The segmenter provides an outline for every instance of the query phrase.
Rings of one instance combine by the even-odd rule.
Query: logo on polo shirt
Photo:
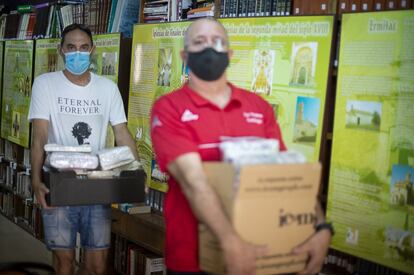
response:
[[[158,117],[159,116],[154,116],[152,122],[152,129],[158,126],[162,126],[162,123]]]
[[[263,124],[263,120],[264,116],[262,113],[250,112],[243,112],[243,115],[246,120],[247,123],[260,124],[258,125]]]
[[[192,113],[190,110],[186,109],[183,113],[181,117],[181,121],[183,122],[187,122],[197,120],[199,119],[199,115]]]

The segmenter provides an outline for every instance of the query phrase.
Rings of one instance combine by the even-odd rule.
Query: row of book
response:
[[[143,22],[147,23],[156,22],[179,21],[189,19],[194,19],[202,17],[213,16],[215,15],[215,5],[213,0],[194,1],[190,0],[148,0],[144,2],[143,13]]]
[[[353,12],[358,12],[381,11],[385,10],[406,9],[414,8],[412,0],[318,0],[314,1],[300,0],[293,0],[293,9],[292,11],[293,15],[305,15],[328,14],[339,14]]]
[[[186,15],[187,19],[195,19],[203,17],[209,17],[207,16],[213,17],[215,12],[215,6],[213,2],[209,2],[205,3],[202,3],[202,5],[197,7],[197,6],[189,10]]]
[[[146,0],[144,6],[143,10],[144,18],[144,22],[165,22],[170,21],[170,12],[171,2],[168,0]]]
[[[233,0],[222,0],[220,7],[220,17],[224,18],[231,17],[242,17],[265,16],[286,16],[291,14],[292,0]]]
[[[252,0],[222,0],[220,7],[220,17],[224,18],[231,17],[271,16],[306,15],[339,14],[347,12],[376,11],[399,9],[407,9],[414,8],[414,1],[410,0],[311,0]]]
[[[363,275],[367,274],[388,275],[401,275],[406,274],[368,261],[367,261],[336,250],[330,249],[327,256],[325,257],[324,264],[323,268],[319,275],[341,274],[343,275],[350,274],[358,274]]]
[[[4,139],[0,138],[0,162],[4,159],[9,162],[17,163],[15,164],[16,166],[18,162],[19,163],[21,164],[19,166],[26,170],[30,170],[30,149],[24,148],[16,144]]]
[[[14,199],[15,199],[13,194],[0,189],[0,209],[3,214],[8,217],[14,217]]]
[[[74,4],[64,5],[56,4],[50,5],[49,2],[33,6],[29,5],[18,6],[18,10],[11,11],[9,15],[3,14],[0,18],[0,37],[8,39],[16,38],[19,39],[26,39],[52,37],[58,37],[61,35],[61,31],[68,25],[74,23],[83,23],[84,14],[83,13],[83,4]]]
[[[153,253],[137,245],[130,242],[126,239],[116,234],[112,234],[112,242],[113,256],[114,264],[113,262],[114,271],[119,274],[136,275],[161,275],[166,274],[166,270],[164,264],[164,259],[160,256]]]
[[[79,1],[74,4],[66,4],[65,1],[56,3],[48,2],[32,6],[28,5],[18,6],[18,9],[10,12],[10,14],[3,14],[0,18],[0,39],[16,39],[49,38],[60,37],[62,32],[65,27],[73,23],[85,24],[90,27],[93,34],[122,32],[127,37],[131,37],[132,33],[133,25],[139,21],[140,0],[90,0],[88,1]]]
[[[34,204],[29,200],[25,200],[20,197],[15,195],[11,192],[7,190],[0,188],[0,212],[5,216],[11,219],[16,223],[17,223],[29,232],[34,236],[39,239],[43,239],[43,227],[40,208]]]
[[[338,13],[353,12],[357,12],[390,10],[401,9],[407,9],[414,8],[414,1],[410,0],[339,0],[338,7]]]
[[[17,171],[15,163],[9,162],[4,162],[0,164],[0,181],[2,185],[10,191],[17,195],[18,195],[22,198],[26,199],[33,200],[33,193],[31,187],[31,182],[30,175],[25,171]]]
[[[145,204],[151,207],[152,210],[154,210],[154,212],[163,213],[165,193],[161,191],[155,189],[149,188],[146,198]]]

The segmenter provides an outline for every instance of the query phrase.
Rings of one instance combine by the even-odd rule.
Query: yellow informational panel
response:
[[[140,24],[134,26],[131,61],[131,71],[129,97],[128,112],[128,127],[136,142],[141,161],[147,174],[147,184],[152,188],[163,191],[167,191],[166,177],[159,169],[153,154],[150,136],[150,111],[155,100],[162,95],[172,91],[180,87],[188,78],[188,74],[180,57],[180,51],[183,47],[183,35],[190,22],[177,22],[175,23],[151,24]]]
[[[1,137],[15,143],[27,148],[29,147],[29,135],[30,137],[29,123],[27,118],[28,114],[31,94],[32,74],[33,50],[33,40],[16,40],[14,41],[5,41],[4,74],[3,85],[2,111],[1,124]]]
[[[414,11],[394,11],[343,15],[342,23],[339,68],[334,122],[333,145],[328,198],[328,218],[334,222],[336,234],[333,240],[333,248],[412,274],[414,270],[414,80]]]
[[[287,148],[302,152],[309,161],[318,161],[329,68],[332,39],[333,16],[313,16],[311,17],[288,17],[225,19],[221,20],[228,32],[230,40],[230,47],[234,52],[227,72],[228,80],[237,85],[260,95],[272,105],[280,125]],[[130,92],[128,118],[128,125],[131,132],[135,137],[140,154],[149,175],[148,180],[151,187],[161,190],[166,190],[165,177],[159,170],[154,158],[151,146],[149,128],[149,117],[152,104],[160,96],[180,87],[188,78],[188,68],[180,59],[180,51],[183,47],[183,35],[190,22],[135,25],[133,37]]]
[[[120,53],[121,33],[115,33],[111,34],[93,35],[94,44],[96,48],[91,58],[91,63],[90,70],[95,73],[103,76],[110,79],[118,84],[119,63]],[[111,125],[108,125],[107,137],[106,142],[106,147],[113,147],[115,144],[115,139],[112,127]]]
[[[3,83],[2,81],[4,76],[3,75],[3,64],[4,58],[3,60],[4,46],[4,41],[0,41],[0,94],[2,94]]]

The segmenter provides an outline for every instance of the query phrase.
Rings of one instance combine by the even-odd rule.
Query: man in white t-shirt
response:
[[[126,145],[130,147],[136,158],[138,158],[135,144],[126,126],[126,119],[122,99],[116,84],[110,80],[89,72],[90,56],[94,49],[91,32],[87,27],[77,24],[72,24],[64,29],[59,51],[65,62],[65,67],[63,71],[47,73],[37,77],[33,83],[29,117],[33,127],[33,138],[31,150],[32,180],[32,187],[36,197],[42,208],[46,244],[53,252],[53,263],[57,274],[74,274],[75,267],[74,262],[77,231],[81,236],[81,243],[85,251],[85,263],[79,271],[83,274],[106,274],[106,261],[110,244],[111,221],[110,216],[110,205],[97,205],[73,207],[48,207],[45,200],[45,194],[49,192],[41,179],[41,172],[45,155],[43,147],[47,143],[55,143],[63,145],[73,145],[90,144],[95,151],[104,148],[105,144],[108,122],[112,125],[117,146]]]

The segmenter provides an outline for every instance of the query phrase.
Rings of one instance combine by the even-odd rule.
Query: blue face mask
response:
[[[67,70],[71,73],[75,75],[80,75],[87,71],[89,67],[90,63],[90,54],[89,52],[85,52],[75,51],[77,52],[73,52],[65,53],[65,66]]]

